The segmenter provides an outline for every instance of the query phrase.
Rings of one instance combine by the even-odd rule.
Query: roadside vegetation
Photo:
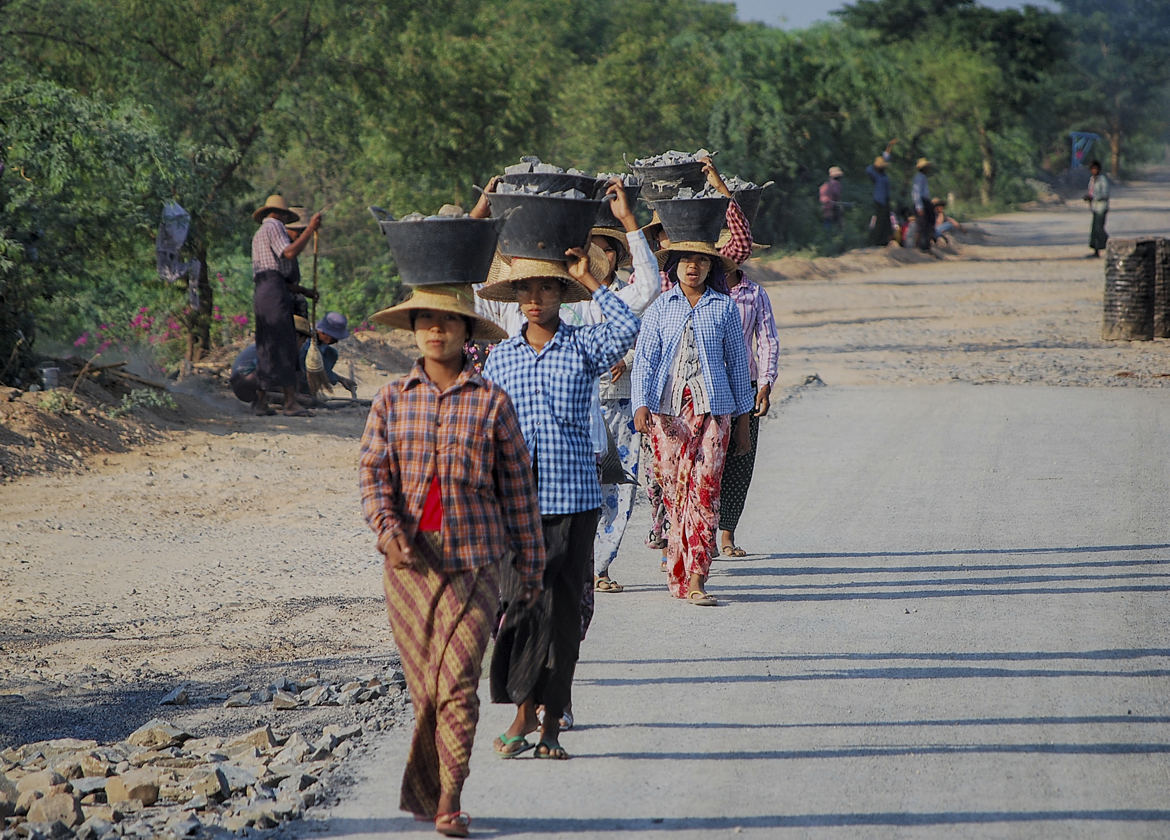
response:
[[[148,350],[162,361],[196,360],[251,329],[250,213],[270,192],[327,214],[319,267],[324,307],[346,311],[355,323],[399,294],[397,271],[365,208],[374,203],[401,215],[475,200],[473,189],[525,154],[591,171],[623,171],[625,160],[669,150],[713,149],[722,172],[773,186],[766,193],[754,231],[779,254],[824,249],[815,193],[830,164],[845,168],[846,241],[861,243],[869,216],[869,186],[863,168],[896,136],[891,168],[896,203],[905,203],[916,158],[935,162],[934,193],[955,195],[963,208],[1006,208],[1034,198],[1034,182],[1057,179],[1069,164],[1069,130],[1097,132],[1102,138],[1093,154],[1122,176],[1166,141],[1170,8],[1138,0],[1064,0],[1061,10],[992,10],[969,0],[857,0],[831,23],[791,32],[736,21],[732,4],[681,0],[411,0],[386,4],[354,4],[333,0],[180,0],[165,5],[148,0],[0,0],[0,382],[22,384],[34,377],[38,343],[77,344],[80,354]],[[193,220],[183,257],[198,264],[189,281],[166,284],[155,271],[154,232],[164,201],[180,202]]]

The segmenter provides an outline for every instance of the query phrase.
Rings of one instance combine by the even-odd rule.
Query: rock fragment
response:
[[[60,822],[69,828],[79,825],[83,822],[85,818],[79,803],[71,794],[62,792],[48,795],[36,800],[28,810],[28,821],[38,823],[49,823]]]
[[[270,726],[266,726],[254,729],[240,737],[228,742],[224,746],[228,751],[237,746],[252,746],[264,751],[279,745],[279,741],[274,734]]]
[[[152,805],[157,801],[159,794],[159,780],[157,771],[150,768],[145,768],[138,770],[132,770],[121,775],[111,777],[107,780],[106,789],[107,801],[112,804],[134,801],[144,805]]]
[[[273,700],[273,709],[278,711],[295,709],[300,707],[298,696],[287,691],[279,690],[274,693]]]
[[[190,703],[190,698],[189,693],[186,687],[181,686],[174,689],[163,697],[160,701],[158,705],[186,705]]]
[[[188,733],[164,720],[156,718],[150,721],[128,736],[126,740],[132,745],[157,749],[161,749],[182,744],[185,740],[189,740],[192,736]]]
[[[51,787],[64,784],[66,780],[62,775],[52,770],[42,770],[38,772],[31,773],[18,780],[15,786],[18,793],[23,794],[29,791],[38,791],[43,794],[48,792]]]

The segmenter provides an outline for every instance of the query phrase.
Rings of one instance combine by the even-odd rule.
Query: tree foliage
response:
[[[195,180],[189,158],[142,110],[131,104],[113,104],[94,97],[86,97],[46,81],[19,80],[0,83],[0,147],[3,151],[0,195],[0,366],[16,379],[30,367],[38,320],[59,325],[72,321],[78,313],[61,303],[79,285],[107,286],[130,265],[153,259],[153,229],[161,205],[175,187]]]
[[[240,305],[249,283],[250,211],[272,191],[326,214],[318,267],[326,305],[360,319],[400,294],[395,266],[365,207],[376,203],[398,214],[475,200],[473,188],[525,154],[588,170],[623,171],[626,159],[677,149],[713,148],[722,171],[761,183],[773,179],[755,226],[759,238],[780,247],[802,248],[819,241],[815,193],[831,164],[845,168],[846,223],[859,235],[869,216],[869,185],[862,172],[892,137],[899,138],[890,169],[896,203],[904,203],[916,158],[926,156],[938,165],[934,191],[995,204],[1028,199],[1028,180],[1064,149],[1069,128],[1096,130],[1111,139],[1116,167],[1124,149],[1164,135],[1170,13],[1156,0],[1065,0],[1061,14],[1032,7],[996,11],[971,0],[858,0],[839,11],[839,21],[792,33],[736,21],[732,4],[685,0],[401,0],[388,4],[352,4],[334,0],[179,0],[165,5],[143,0],[0,0],[0,70],[3,74],[0,275],[7,295],[20,288],[19,323],[29,327],[41,301],[71,299],[75,313],[102,306],[132,307],[145,296],[180,313],[187,300],[154,283],[150,233],[164,199],[177,198],[195,217],[190,252],[202,262],[190,355],[207,350],[217,293]],[[16,322],[0,325],[0,365],[16,341]],[[41,329],[66,329],[59,322],[41,321]]]

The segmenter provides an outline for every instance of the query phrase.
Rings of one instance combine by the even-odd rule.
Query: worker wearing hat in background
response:
[[[890,140],[882,154],[876,158],[871,165],[867,166],[865,172],[873,183],[873,194],[874,214],[869,233],[870,245],[886,246],[893,236],[890,200],[890,181],[886,171],[890,160],[892,147],[898,142],[896,138]]]
[[[912,182],[911,196],[915,213],[917,225],[916,236],[916,245],[920,250],[929,251],[934,237],[934,226],[935,212],[931,200],[928,177],[933,171],[931,162],[926,157],[920,157],[917,161],[916,166],[917,172]]]
[[[833,164],[828,171],[828,179],[820,185],[818,192],[818,198],[823,226],[826,233],[832,234],[839,229],[843,218],[843,210],[841,202],[842,189],[841,180],[844,174],[843,168]]]
[[[352,379],[336,374],[334,368],[340,356],[336,344],[349,336],[348,321],[343,314],[330,311],[315,324],[316,339],[319,345],[325,373],[331,385],[340,384],[353,394],[356,388],[356,382]],[[308,393],[308,383],[305,375],[306,365],[306,356],[309,350],[309,343],[305,342],[300,349],[300,367],[299,386],[302,393]]]
[[[314,298],[317,293],[300,285],[296,260],[321,224],[321,213],[315,214],[297,239],[290,240],[284,225],[298,221],[299,217],[289,209],[282,195],[273,194],[251,215],[260,225],[252,241],[255,322],[257,357],[257,392],[251,408],[258,415],[275,413],[267,407],[267,391],[277,389],[284,393],[283,415],[304,416],[308,414],[296,400],[297,376],[297,346],[293,318],[293,295],[297,292]]]

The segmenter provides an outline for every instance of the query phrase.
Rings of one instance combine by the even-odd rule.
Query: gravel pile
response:
[[[0,752],[0,838],[108,840],[127,837],[224,838],[249,829],[269,829],[303,816],[306,810],[333,799],[333,789],[347,783],[343,777],[334,778],[344,758],[365,748],[365,736],[408,720],[408,697],[402,672],[392,668],[379,675],[365,675],[343,683],[327,683],[312,675],[297,682],[284,678],[254,693],[245,687],[224,699],[224,707],[271,704],[271,710],[282,711],[313,705],[362,706],[356,722],[331,724],[307,735],[294,729],[279,735],[267,724],[235,737],[199,736],[158,717],[116,742],[62,738],[14,746]],[[186,688],[178,687],[161,700],[161,705],[186,705]]]

